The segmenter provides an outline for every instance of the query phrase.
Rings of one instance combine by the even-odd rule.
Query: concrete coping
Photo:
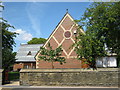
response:
[[[118,70],[118,68],[98,68],[97,70],[87,69],[22,69],[21,68],[20,73],[24,72],[22,73],[29,72],[47,72],[45,73],[50,72],[102,72],[100,71],[107,72],[111,71],[110,72],[112,71],[113,72],[117,72]]]
[[[3,69],[0,69],[0,73],[4,72],[3,71]]]

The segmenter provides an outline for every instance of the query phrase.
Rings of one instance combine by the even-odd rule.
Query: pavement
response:
[[[19,81],[10,81],[10,84],[6,84],[2,86],[19,86]]]
[[[70,89],[74,90],[76,89],[79,90],[118,90],[118,88],[113,87],[109,88],[111,87],[86,87],[82,86],[76,87],[69,87],[63,86],[65,87],[55,86],[2,86],[4,87],[0,88],[0,90],[36,90],[34,89],[41,90],[45,90],[43,89],[48,90],[57,90],[58,88],[58,90],[62,89],[69,90],[67,89],[72,90]]]
[[[50,90],[56,89],[54,90],[58,89],[62,89],[67,88],[65,90],[69,88],[70,89],[74,89],[72,90],[76,89],[83,90],[89,90],[87,89],[92,90],[98,90],[96,89],[101,90],[103,89],[99,89],[102,88],[104,89],[102,90],[118,90],[118,87],[98,87],[84,86],[78,86],[72,87],[74,86],[70,87],[72,86],[61,86],[63,87],[59,86],[21,86],[19,85],[19,81],[11,81],[10,84],[1,85],[0,88],[0,90],[27,90],[28,89],[29,90],[40,89],[38,90],[42,89],[43,90],[43,89],[47,90],[45,89]]]

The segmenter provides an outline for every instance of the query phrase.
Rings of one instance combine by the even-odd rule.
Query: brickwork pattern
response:
[[[54,62],[54,68],[81,68],[81,61],[74,58],[70,58],[72,59],[66,59],[66,63],[61,65],[59,62]],[[40,63],[38,64],[39,68],[43,69],[41,68],[43,68],[47,69],[52,68],[51,62],[44,61],[40,60],[42,61],[37,61]]]
[[[109,71],[106,70],[102,71],[103,70],[99,71],[95,71],[89,70],[91,71],[86,71],[78,69],[39,69],[35,70],[22,70],[20,73],[20,85],[27,86],[32,86],[30,85],[35,86],[93,86],[110,87],[118,87],[118,72],[117,70]]]
[[[26,62],[22,63],[18,63],[14,64],[13,69],[15,71],[17,71],[19,69],[23,69],[25,65],[28,65],[31,69],[33,66],[36,67],[36,63],[35,62],[31,63],[33,62],[29,63],[24,63]]]
[[[47,48],[48,50],[48,42],[50,43],[53,49],[55,49],[59,46],[62,45],[62,47],[63,51],[61,56],[65,57],[66,61],[67,62],[62,65],[60,65],[60,64],[56,62],[54,64],[56,69],[57,68],[81,68],[82,66],[80,61],[78,60],[77,59],[77,55],[75,51],[74,52],[75,48],[73,47],[72,46],[74,42],[75,44],[75,35],[74,33],[77,29],[77,25],[75,23],[73,18],[67,13],[66,14],[58,25],[52,33],[47,41],[44,45],[43,47]],[[38,53],[38,55],[36,57],[36,68],[49,68],[53,67],[50,65],[52,64],[45,61],[40,60],[39,62],[38,57],[39,55],[40,57],[40,53]],[[66,33],[68,34],[65,34]]]

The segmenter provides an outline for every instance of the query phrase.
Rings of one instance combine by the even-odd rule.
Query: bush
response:
[[[9,72],[8,75],[10,81],[13,80],[19,80],[20,73],[18,72]]]

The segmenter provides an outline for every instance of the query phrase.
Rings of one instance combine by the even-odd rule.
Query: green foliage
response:
[[[87,9],[84,15],[83,19],[86,23],[87,29],[91,29],[92,30],[93,28],[94,32],[97,32],[97,36],[98,38],[103,37],[105,38],[105,42],[110,51],[113,52],[118,53],[120,48],[120,39],[119,41],[120,35],[119,36],[120,32],[120,2],[112,3],[105,3],[101,2],[103,3],[93,3],[89,9]]]
[[[42,56],[39,56],[39,60],[44,60],[45,61],[52,62],[52,68],[54,68],[53,62],[58,62],[62,65],[64,62],[65,64],[65,58],[63,57],[61,57],[62,50],[61,46],[60,46],[54,50],[53,50],[51,45],[50,44],[49,42],[48,45],[48,49],[47,49],[43,47],[41,47],[40,51],[40,55]]]
[[[84,47],[88,48],[90,48],[85,50],[85,53],[82,53],[85,58],[86,54],[87,51],[87,53],[89,52],[90,54],[90,51],[93,55],[97,56],[101,56],[100,53],[104,52],[103,48],[104,46],[103,42],[104,43],[106,44],[109,51],[111,51],[111,53],[115,53],[117,54],[118,62],[120,59],[119,60],[120,52],[120,34],[119,36],[120,32],[120,2],[110,2],[112,3],[104,2],[97,2],[99,3],[95,3],[91,4],[89,8],[87,8],[83,16],[80,21],[81,26],[82,26],[86,27],[86,34],[84,40],[85,38],[86,42],[83,41],[81,37],[81,40],[85,43],[87,44],[84,44]],[[92,35],[91,33],[90,37],[88,37],[88,33],[87,32],[92,33],[96,35]],[[90,45],[92,44],[87,43],[88,42],[87,38],[94,44]],[[94,46],[95,52],[91,51]],[[94,39],[92,38],[95,37]],[[88,53],[87,55],[89,55]]]
[[[19,80],[20,74],[19,72],[8,72],[9,81],[15,80]]]
[[[13,46],[15,46],[15,43],[14,38],[15,38],[17,33],[12,32],[8,31],[11,27],[12,28],[14,29],[14,27],[9,24],[8,23],[7,21],[2,18],[0,18],[1,22],[0,21],[0,25],[2,25],[1,29],[2,31],[2,68],[6,70],[7,69],[9,69],[12,64],[13,66],[14,60],[15,62],[15,57],[16,53],[11,51],[13,51]]]
[[[76,48],[75,49],[78,56],[79,61],[80,60],[81,60],[85,61],[83,62],[89,65],[90,67],[91,68],[96,69],[96,58],[102,56],[104,56],[106,54],[104,46],[104,38],[102,38],[99,40],[97,39],[96,34],[97,33],[94,33],[88,30],[88,31],[85,32],[85,34],[80,32],[78,32],[78,34],[76,38],[77,43],[76,41],[75,46]],[[84,60],[85,59],[87,60]]]
[[[2,19],[2,23],[1,21],[0,23],[2,26],[2,44],[3,48],[1,49],[6,49],[7,48],[11,50],[13,50],[13,46],[15,46],[14,38],[15,38],[17,33],[12,32],[8,31],[11,27],[12,28],[14,29],[14,27],[7,23],[7,21]]]
[[[33,39],[27,42],[29,44],[44,44],[46,41],[46,39],[42,38],[31,38]]]
[[[10,69],[10,68],[14,63],[16,59],[15,60],[16,52],[12,52],[12,50],[6,48],[6,50],[5,48],[2,52],[2,68],[6,70],[6,69]]]

